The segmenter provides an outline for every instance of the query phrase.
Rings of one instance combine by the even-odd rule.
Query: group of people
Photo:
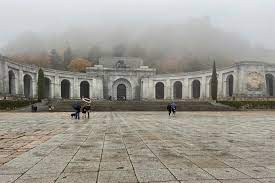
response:
[[[169,103],[167,106],[167,110],[170,117],[171,114],[172,112],[174,117],[176,113],[176,103],[175,102],[171,102],[173,103]]]
[[[84,101],[84,105],[82,107],[80,102],[77,102],[72,106],[75,111],[75,112],[71,114],[71,117],[76,119],[80,119],[80,112],[82,112],[82,117],[85,118],[90,118],[91,104],[90,98],[88,102],[87,100],[88,99],[84,100],[82,101]]]

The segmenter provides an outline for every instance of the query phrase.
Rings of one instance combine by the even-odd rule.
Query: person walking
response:
[[[171,106],[170,102],[167,106],[167,110],[170,117],[172,109]]]
[[[80,116],[81,106],[79,102],[76,102],[73,106],[73,107],[76,111],[75,115],[75,119],[80,119]]]
[[[171,104],[171,109],[173,113],[174,117],[176,113],[176,104],[177,103],[173,102]]]

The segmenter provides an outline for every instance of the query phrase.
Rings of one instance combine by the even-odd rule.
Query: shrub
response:
[[[35,103],[39,101],[33,100],[0,100],[0,110],[13,110],[17,108],[24,107]]]

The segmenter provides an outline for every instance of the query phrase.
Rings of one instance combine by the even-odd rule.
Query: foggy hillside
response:
[[[242,38],[239,34],[225,31],[212,25],[208,18],[202,18],[200,19],[191,19],[181,24],[155,24],[139,26],[137,25],[114,25],[78,27],[71,28],[64,32],[60,33],[46,33],[24,32],[15,39],[3,47],[2,53],[9,56],[13,56],[19,54],[29,54],[48,53],[52,49],[61,50],[70,47],[74,57],[79,57],[86,58],[90,57],[94,58],[102,56],[127,56],[140,57],[145,60],[145,65],[156,67],[158,71],[164,73],[171,72],[192,71],[210,68],[214,59],[219,67],[229,65],[237,61],[244,60],[275,61],[275,51],[252,46],[249,41]]]

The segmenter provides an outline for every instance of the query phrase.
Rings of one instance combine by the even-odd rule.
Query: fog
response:
[[[190,1],[184,0],[118,0],[114,1],[110,0],[93,1],[75,0],[66,1],[62,0],[0,0],[0,20],[1,24],[0,37],[0,53],[9,56],[25,53],[31,54],[47,52],[52,49],[62,50],[70,46],[75,57],[87,58],[90,50],[100,50],[100,56],[134,56],[143,58],[146,65],[156,67],[159,72],[171,72],[190,71],[209,68],[215,59],[218,66],[225,66],[241,60],[253,60],[269,62],[275,62],[275,28],[274,15],[275,2],[271,0],[244,0],[240,1],[224,0],[194,0]]]

